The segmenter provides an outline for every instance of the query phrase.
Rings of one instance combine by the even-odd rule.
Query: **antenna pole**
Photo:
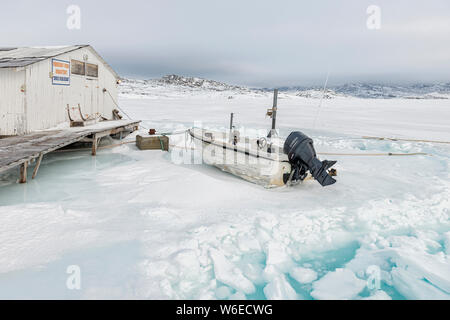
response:
[[[316,128],[316,123],[318,118],[320,114],[320,111],[322,106],[323,100],[325,97],[328,84],[330,75],[330,71],[329,70],[327,76],[326,81],[324,87],[323,92],[319,105],[316,116],[314,120],[313,130],[314,129]]]
[[[269,133],[267,138],[271,138],[273,136],[277,136],[276,129],[276,124],[277,110],[278,98],[278,94],[279,90],[275,88],[274,93],[274,99],[273,108],[268,110],[268,115],[272,117],[272,128]]]
[[[272,130],[276,130],[276,124],[277,110],[278,98],[278,94],[279,90],[275,88],[274,93],[273,111],[272,122]]]

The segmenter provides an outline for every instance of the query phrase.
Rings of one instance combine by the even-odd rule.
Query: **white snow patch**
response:
[[[426,281],[425,279],[418,277],[406,269],[398,268],[394,268],[391,273],[393,280],[393,284],[399,292],[408,299],[419,300],[450,300],[450,295],[445,293]]]
[[[272,242],[268,244],[267,255],[267,265],[272,265],[276,266],[282,270],[289,266],[292,262],[290,256],[288,255],[284,246],[278,243],[277,243]]]
[[[307,284],[312,282],[316,280],[318,276],[316,272],[314,270],[306,268],[298,267],[294,267],[296,268],[291,269],[289,273],[289,275],[301,284]]]
[[[327,273],[324,277],[313,283],[313,290],[311,294],[314,298],[322,300],[345,300],[354,298],[363,290],[367,282],[357,278],[351,270],[347,269],[337,269],[336,271]]]
[[[216,297],[221,300],[224,300],[228,298],[232,295],[231,289],[230,288],[225,286],[222,286],[216,289]]]
[[[385,291],[379,290],[377,290],[368,297],[363,298],[360,300],[392,300],[392,299]]]
[[[299,297],[295,291],[291,286],[286,279],[285,275],[280,275],[272,280],[264,289],[264,294],[268,300],[297,300]]]
[[[214,271],[216,279],[226,284],[239,291],[241,291],[247,294],[251,294],[255,292],[255,288],[252,282],[247,279],[242,273],[240,269],[235,266],[219,251],[214,249],[210,249],[210,255],[213,261],[214,265]]]
[[[230,296],[230,300],[238,300],[240,301],[245,300],[247,299],[244,293],[240,292],[236,292],[236,293]]]

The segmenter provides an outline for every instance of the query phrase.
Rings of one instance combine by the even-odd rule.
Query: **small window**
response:
[[[71,63],[71,73],[77,75],[85,75],[85,63],[80,61],[74,60],[72,60]]]
[[[93,77],[97,78],[98,76],[98,65],[86,63],[86,75],[89,77]]]

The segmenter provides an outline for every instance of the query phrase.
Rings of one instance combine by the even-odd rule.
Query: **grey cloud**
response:
[[[296,0],[274,2],[266,0],[255,1],[171,0],[146,1],[130,0],[125,2],[76,0],[70,1],[32,0],[18,0],[4,3],[0,12],[0,33],[1,45],[49,45],[91,43],[123,76],[131,75],[145,78],[159,76],[170,73],[209,77],[234,83],[261,86],[319,84],[330,71],[332,83],[359,81],[448,81],[450,77],[450,3],[446,0],[415,1],[397,0],[300,1]],[[80,5],[82,12],[82,30],[72,31],[66,29],[66,8],[71,4]],[[372,4],[378,4],[382,10],[382,28],[376,32],[366,29],[366,8]]]

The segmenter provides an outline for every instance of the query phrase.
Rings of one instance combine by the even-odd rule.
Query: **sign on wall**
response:
[[[57,59],[52,59],[52,84],[55,85],[62,85],[69,86],[70,84],[70,63],[71,62]]]

